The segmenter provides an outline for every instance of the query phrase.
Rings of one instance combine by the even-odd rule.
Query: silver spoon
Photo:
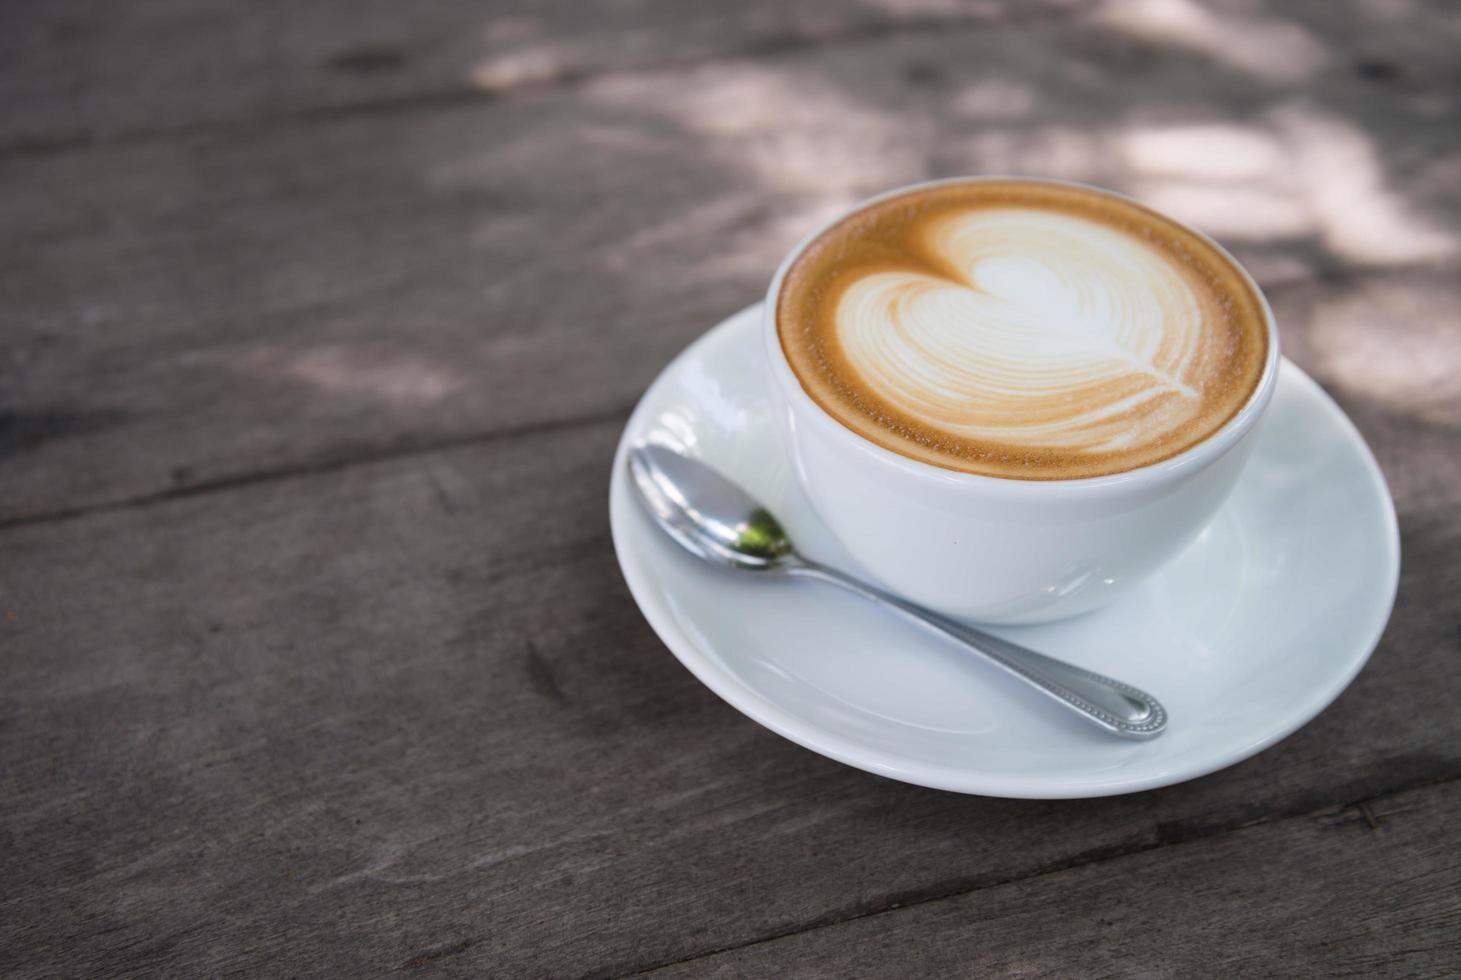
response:
[[[1167,712],[1154,697],[1132,686],[1036,652],[928,610],[798,554],[778,521],[743,489],[704,464],[661,446],[645,445],[630,450],[627,463],[640,499],[656,523],[685,549],[714,564],[740,570],[815,578],[844,588],[883,605],[939,635],[952,640],[1040,690],[1096,726],[1127,739],[1152,739],[1166,730]]]

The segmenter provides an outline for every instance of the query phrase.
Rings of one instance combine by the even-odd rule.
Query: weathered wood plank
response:
[[[544,976],[629,972],[814,926],[1378,794],[1461,773],[1461,658],[1455,657],[1458,525],[1454,494],[1405,528],[1406,566],[1395,619],[1373,663],[1343,698],[1305,730],[1246,764],[1196,782],[1134,797],[1068,803],[980,800],[895,784],[824,760],[762,730],[712,697],[662,649],[627,597],[609,549],[603,491],[619,423],[612,420],[6,531],[0,574],[1,719],[0,969],[6,976],[257,973],[358,976],[441,959],[465,975]],[[1354,393],[1349,402],[1404,443],[1418,424],[1399,409]]]
[[[797,48],[900,30],[936,29],[1052,16],[1090,6],[1081,0],[1043,0],[1024,4],[991,0],[955,8],[939,3],[849,5],[835,0],[812,0],[790,5],[767,0],[734,4],[656,0],[625,5],[585,4],[564,0],[510,0],[485,4],[468,0],[428,0],[403,8],[387,0],[301,4],[270,2],[247,5],[149,0],[111,9],[81,0],[41,3],[0,10],[0,147],[36,148],[368,107],[491,97],[526,86],[564,82],[619,69],[685,63],[720,56]]]
[[[655,978],[830,977],[1100,976],[1105,977],[1288,976],[1451,977],[1461,968],[1461,857],[1453,818],[1461,804],[1461,786],[1453,782],[1339,810],[1324,812],[1039,877],[759,944],[647,974]]]
[[[1334,856],[1306,823],[1214,834],[1461,775],[1457,629],[1461,527],[1458,241],[1457,11],[1432,4],[1401,18],[1369,4],[1132,4],[1010,28],[1003,7],[702,6],[653,1],[615,18],[570,3],[485,11],[457,0],[394,7],[147,3],[109,10],[68,3],[0,7],[0,144],[21,148],[0,160],[0,521],[106,504],[113,512],[6,528],[0,584],[0,974],[361,974],[421,968],[518,976],[625,972],[827,925],[775,953],[789,967],[855,918],[913,901],[919,910],[866,920],[952,938],[962,909],[995,892],[1024,936],[1063,909],[1064,950],[1110,956],[1145,936],[1157,903],[1105,928],[1076,897],[1038,902],[1041,882],[1084,882],[1109,857],[1151,880],[1216,875],[1195,899],[1226,909],[1260,863],[1224,851],[1245,840],[1295,877],[1330,859],[1343,912],[1380,915],[1380,952],[1419,972],[1454,950],[1423,948],[1454,916],[1454,880],[1397,883],[1384,861],[1416,869],[1457,838],[1433,806],[1455,807],[1454,786],[1402,798],[1428,816],[1398,844]],[[609,552],[602,497],[618,418],[662,363],[707,324],[756,294],[779,254],[815,217],[870,191],[925,176],[994,169],[1052,173],[1125,188],[1217,232],[1275,289],[1289,351],[1334,391],[1378,450],[1401,507],[1406,561],[1396,617],[1373,664],[1333,709],[1286,743],[1229,772],[1135,798],[1055,805],[967,799],[889,783],[824,761],[754,727],[704,691],[662,650],[627,599]],[[1323,920],[1306,890],[1292,927],[1312,938]],[[1390,888],[1367,902],[1352,883],[1365,874]],[[128,499],[229,486],[141,507]],[[1161,911],[1186,908],[1168,882]]]
[[[414,2],[408,14],[389,1],[234,4],[149,0],[111,9],[81,0],[55,0],[46,4],[8,5],[0,12],[0,146],[32,149],[336,112],[496,97],[545,84],[572,83],[606,73],[749,55],[773,55],[829,44],[855,44],[872,37],[1059,21],[1081,30],[1088,24],[1113,25],[1133,41],[1120,55],[1124,68],[1140,67],[1151,47],[1166,45],[1240,73],[1282,83],[1354,73],[1378,84],[1412,89],[1452,61],[1445,54],[1461,42],[1461,17],[1443,0],[1392,8],[1366,3],[1303,2],[1095,3],[1084,0],[989,0],[959,5],[925,1],[855,4],[824,0],[785,4],[764,0],[732,5],[674,0],[587,6],[565,0],[516,0],[484,4],[466,0]]]
[[[0,363],[0,521],[537,426],[622,413],[667,358],[718,318],[758,296],[781,253],[821,215],[878,189],[938,174],[1001,171],[1049,172],[1127,189],[1212,229],[1270,285],[1417,264],[1454,270],[1461,233],[1461,197],[1455,177],[1461,105],[1437,94],[1461,83],[1456,60],[1417,61],[1403,83],[1334,70],[1277,79],[1194,55],[1184,44],[1138,39],[1129,27],[1038,24],[1017,30],[962,30],[800,51],[786,57],[618,75],[506,101],[258,130],[236,130],[0,162],[0,322],[7,342]],[[1284,323],[1299,346],[1306,324]]]

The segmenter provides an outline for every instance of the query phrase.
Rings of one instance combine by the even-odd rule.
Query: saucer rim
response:
[[[1359,457],[1382,522],[1386,527],[1384,554],[1376,557],[1384,567],[1385,598],[1372,622],[1352,632],[1365,637],[1347,665],[1276,726],[1192,766],[1176,766],[1125,778],[1110,776],[1109,771],[1090,779],[1051,778],[1037,771],[1005,773],[917,760],[863,745],[824,730],[750,688],[699,644],[653,596],[652,575],[633,549],[634,534],[646,538],[647,522],[635,531],[626,526],[626,516],[633,508],[624,469],[626,455],[651,403],[702,346],[750,321],[749,330],[759,325],[764,300],[728,316],[685,347],[656,376],[637,403],[617,441],[608,495],[611,536],[620,570],[637,606],[661,641],[684,667],[712,692],[752,720],[798,745],[850,766],[885,777],[930,788],[982,796],[1029,799],[1072,799],[1118,795],[1163,787],[1207,775],[1253,757],[1302,728],[1338,698],[1370,660],[1391,618],[1399,584],[1400,546],[1398,522],[1387,482],[1368,444],[1342,409],[1307,373],[1285,357],[1280,360],[1278,385],[1287,377],[1304,388],[1339,425]]]

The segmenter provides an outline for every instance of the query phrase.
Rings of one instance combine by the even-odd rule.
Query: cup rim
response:
[[[778,388],[804,410],[800,416],[809,418],[830,436],[879,465],[890,466],[923,481],[989,492],[1059,496],[1103,490],[1125,489],[1182,478],[1205,467],[1230,451],[1256,423],[1272,397],[1276,385],[1280,358],[1278,330],[1269,301],[1251,274],[1227,249],[1202,231],[1120,193],[1078,181],[1017,175],[986,175],[934,179],[905,185],[863,200],[833,215],[800,239],[780,263],[767,290],[762,313],[763,336]],[[853,431],[811,398],[787,362],[776,325],[780,289],[790,268],[812,242],[839,222],[871,206],[902,195],[947,185],[1011,181],[1068,187],[1120,200],[1172,222],[1208,244],[1239,273],[1260,303],[1268,341],[1263,370],[1258,381],[1240,409],[1217,430],[1182,452],[1154,463],[1111,474],[1068,479],[1028,480],[957,471],[907,457],[877,444]]]

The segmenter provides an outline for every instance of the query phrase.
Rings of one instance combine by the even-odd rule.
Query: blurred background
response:
[[[237,4],[151,0],[119,6],[64,2],[6,5],[0,16],[0,233],[4,240],[4,446],[25,458],[0,472],[0,519],[222,481],[626,412],[657,370],[692,338],[759,295],[780,257],[812,224],[861,197],[910,181],[961,174],[1048,174],[1116,188],[1195,224],[1235,251],[1273,296],[1287,351],[1337,395],[1383,452],[1394,416],[1406,418],[1411,439],[1439,452],[1461,416],[1461,289],[1454,274],[1461,233],[1461,7],[1438,0],[1134,0],[1116,3],[977,0],[494,2],[451,0]],[[1385,470],[1410,500],[1424,478],[1391,456]]]

